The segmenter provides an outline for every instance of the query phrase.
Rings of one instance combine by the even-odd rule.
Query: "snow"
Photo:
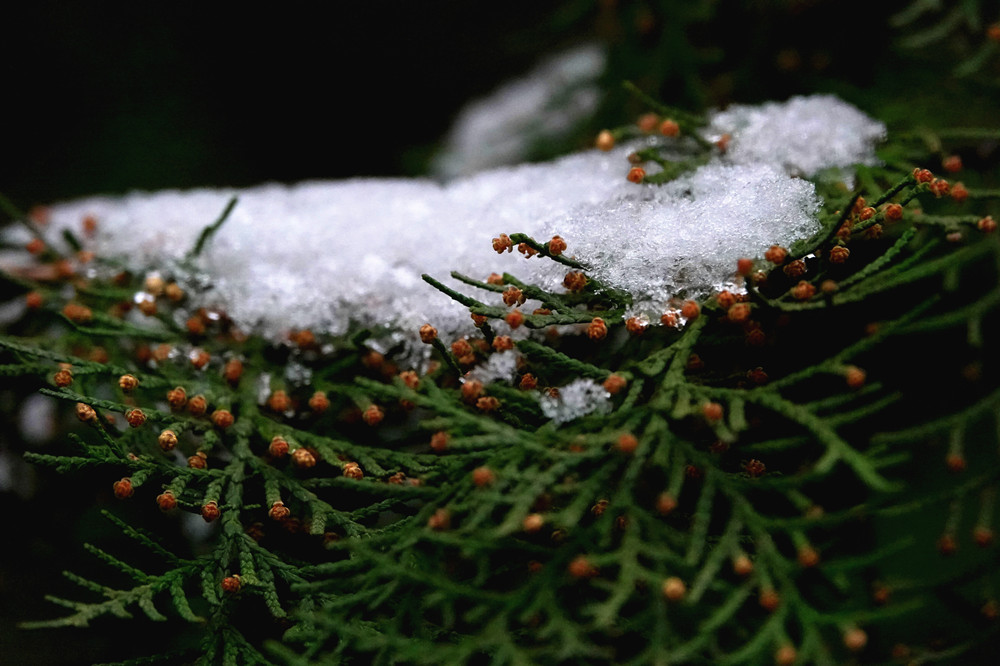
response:
[[[435,161],[433,169],[438,176],[449,179],[494,167],[522,162],[529,158],[532,146],[541,141],[553,141],[564,137],[596,111],[600,96],[597,80],[605,69],[606,54],[600,46],[592,44],[577,47],[548,58],[526,75],[502,86],[486,97],[469,103],[460,112],[444,143],[444,148]]]
[[[545,416],[558,424],[564,423],[592,413],[602,414],[610,410],[610,394],[599,384],[589,379],[577,379],[558,389],[556,396],[543,393],[539,396],[539,404]]]
[[[783,103],[772,102],[757,106],[735,105],[711,115],[709,133],[717,137],[728,132],[734,137],[727,150],[727,161],[740,164],[766,162],[779,166],[791,174],[811,177],[828,168],[846,168],[856,164],[872,165],[877,163],[871,146],[885,138],[886,129],[883,124],[868,117],[855,107],[832,95],[796,96]]]
[[[372,179],[261,186],[245,190],[170,191],[84,199],[53,206],[46,233],[50,242],[60,246],[62,229],[79,230],[83,217],[97,217],[98,232],[84,244],[100,256],[122,258],[135,271],[155,271],[185,284],[191,296],[184,307],[222,308],[243,329],[276,339],[302,327],[337,337],[364,326],[386,332],[371,341],[384,350],[400,343],[416,357],[427,352],[416,336],[421,323],[432,322],[446,341],[473,331],[467,309],[422,282],[424,272],[490,304],[502,305],[500,295],[461,285],[448,277],[452,269],[482,280],[492,273],[509,272],[530,283],[561,292],[566,268],[549,260],[494,253],[490,240],[502,233],[524,232],[543,242],[558,234],[568,242],[567,254],[588,265],[591,276],[633,295],[635,312],[656,322],[672,297],[698,298],[731,283],[737,258],[759,256],[772,244],[786,245],[817,232],[820,202],[811,183],[791,174],[870,161],[881,126],[838,99],[823,96],[755,107],[738,107],[714,117],[711,128],[734,131],[730,152],[664,186],[634,185],[624,179],[629,167],[626,157],[637,145],[622,145],[609,152],[587,151],[547,163],[494,168],[443,185],[430,180]],[[240,203],[192,266],[181,262],[205,226],[215,220],[234,194]],[[671,140],[653,137],[641,140],[645,144]]]

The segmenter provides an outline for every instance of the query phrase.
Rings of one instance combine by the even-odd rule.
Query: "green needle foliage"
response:
[[[4,375],[47,379],[45,393],[73,408],[82,423],[59,453],[25,453],[27,460],[110,487],[121,502],[155,502],[166,512],[189,512],[214,526],[207,547],[180,555],[164,547],[154,533],[171,528],[166,520],[138,528],[106,511],[108,519],[152,554],[142,567],[95,544],[84,547],[126,583],[114,586],[66,572],[81,587],[80,600],[50,598],[66,612],[25,628],[84,627],[106,615],[199,627],[201,642],[123,663],[635,663],[842,663],[851,658],[941,660],[975,653],[997,639],[998,560],[992,515],[997,503],[1000,392],[994,351],[1000,303],[1000,247],[992,218],[995,170],[967,174],[968,189],[948,186],[921,168],[997,133],[925,132],[897,136],[882,149],[883,167],[860,167],[858,194],[820,174],[824,228],[816,237],[732,267],[746,279],[747,296],[718,293],[700,302],[677,303],[659,327],[623,318],[629,297],[586,277],[587,267],[547,243],[511,232],[510,242],[568,268],[567,293],[551,293],[506,274],[499,283],[454,275],[483,291],[483,301],[458,294],[428,275],[425,280],[469,309],[483,335],[450,347],[429,326],[420,332],[436,357],[427,373],[400,372],[392,357],[366,348],[367,331],[330,341],[300,330],[281,344],[242,334],[222,313],[201,312],[182,326],[171,315],[185,293],[173,282],[143,284],[131,273],[88,279],[59,268],[65,258],[46,248],[36,269],[2,276],[32,306],[1,341]],[[604,383],[612,407],[559,424],[544,417],[538,398],[582,377]],[[511,288],[544,304],[521,324],[546,333],[517,343],[494,333],[489,322],[509,317],[513,309],[487,304]],[[525,359],[516,386],[461,380],[471,366],[514,343]],[[674,163],[649,149],[635,160],[664,167],[650,182],[664,182],[700,162]],[[122,316],[142,288],[158,296],[143,306],[149,326],[127,323]],[[701,118],[677,113],[680,132],[689,136]],[[225,219],[225,214],[199,238],[196,254]],[[308,381],[283,379],[306,368]]]

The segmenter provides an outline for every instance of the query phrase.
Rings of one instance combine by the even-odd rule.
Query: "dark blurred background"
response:
[[[892,64],[884,59],[893,40],[885,19],[908,2],[699,0],[643,2],[622,0],[508,0],[502,3],[471,3],[460,0],[393,1],[255,7],[198,3],[8,3],[0,12],[0,75],[4,86],[0,111],[0,191],[23,206],[100,192],[214,185],[244,186],[270,180],[419,174],[462,103],[529,69],[541,55],[594,39],[611,47],[606,80],[610,93],[587,131],[621,121],[638,108],[624,106],[619,81],[632,78],[670,102],[693,108],[735,100],[749,102],[839,86],[847,96],[870,87]],[[587,141],[580,135],[547,151],[564,151]]]
[[[597,129],[627,121],[643,109],[620,90],[621,80],[631,79],[666,102],[694,109],[735,101],[754,102],[808,92],[834,92],[890,122],[949,124],[949,110],[970,125],[994,119],[997,98],[970,97],[969,83],[950,74],[982,44],[982,26],[961,24],[942,39],[907,49],[899,40],[941,20],[932,13],[900,27],[889,20],[912,1],[802,0],[610,0],[470,2],[464,0],[280,4],[261,9],[248,4],[6,2],[0,12],[0,192],[22,207],[91,194],[174,187],[245,186],[267,181],[421,174],[463,103],[530,69],[544,54],[596,39],[610,49],[603,104],[578,132],[531,155],[540,158],[587,145]],[[7,523],[0,539],[0,664],[78,664],[157,652],[177,632],[143,620],[133,623],[99,622],[97,631],[22,632],[14,628],[17,621],[54,617],[60,610],[44,602],[44,593],[75,594],[57,572],[69,568],[107,581],[107,571],[80,544],[93,540],[114,553],[130,548],[92,506],[112,506],[134,523],[158,527],[156,507],[123,506],[110,498],[110,485],[15,465],[9,469],[20,478],[0,491],[0,514]],[[0,453],[10,460],[39,445],[23,442],[17,421],[21,400],[36,388],[17,378],[0,377]],[[996,87],[997,58],[974,72]],[[178,536],[172,545],[182,552],[189,546]]]

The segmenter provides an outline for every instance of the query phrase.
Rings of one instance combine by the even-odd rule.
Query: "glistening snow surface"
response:
[[[810,182],[788,176],[786,154],[761,149],[762,136],[753,141],[758,158],[717,159],[667,186],[638,186],[625,181],[628,147],[575,154],[550,163],[495,169],[442,185],[426,180],[374,179],[263,186],[241,191],[209,190],[131,194],[123,198],[92,198],[54,206],[49,232],[54,243],[64,227],[77,231],[84,216],[95,215],[100,225],[90,248],[104,256],[122,257],[136,270],[158,269],[169,274],[234,193],[240,200],[230,218],[200,256],[196,265],[206,289],[192,294],[192,304],[220,307],[246,329],[277,337],[293,327],[342,335],[354,324],[387,327],[399,342],[415,343],[418,326],[431,321],[447,339],[472,329],[467,309],[420,281],[423,272],[447,282],[452,269],[483,280],[492,272],[510,272],[531,283],[559,291],[566,268],[544,259],[525,259],[516,253],[497,256],[490,240],[501,233],[525,232],[544,242],[557,233],[568,242],[568,254],[589,265],[592,276],[633,294],[639,306],[655,318],[672,296],[701,296],[729,280],[739,257],[760,256],[771,243],[787,244],[816,232],[819,201]],[[756,122],[752,128],[767,127],[771,145],[800,145],[803,136],[814,142],[815,160],[797,169],[812,168],[828,154],[841,161],[871,161],[872,121],[856,111],[831,114],[845,124],[821,135],[789,123]],[[760,113],[788,118],[788,106],[808,125],[804,108],[848,107],[837,99],[817,96],[759,108]],[[500,305],[500,295],[479,291],[479,299]],[[734,146],[744,140],[736,129]]]

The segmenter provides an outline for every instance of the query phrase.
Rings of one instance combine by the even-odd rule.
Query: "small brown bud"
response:
[[[677,602],[683,599],[687,591],[685,583],[678,577],[669,577],[663,582],[662,589],[662,593],[666,599],[673,602]]]
[[[284,390],[275,390],[269,397],[267,401],[267,406],[270,410],[280,414],[289,411],[292,405],[290,398]]]
[[[139,381],[134,375],[126,374],[119,377],[118,383],[121,390],[127,393],[133,391],[138,387]]]
[[[71,385],[73,381],[73,375],[71,371],[66,369],[62,369],[55,373],[53,377],[53,383],[58,387],[62,388]]]
[[[366,424],[373,427],[379,424],[384,418],[384,412],[378,405],[372,404],[367,407],[362,414],[362,418]]]
[[[284,438],[279,435],[275,435],[272,439],[268,447],[268,454],[273,458],[278,459],[283,457],[288,454],[289,448],[289,444]]]
[[[430,442],[430,446],[433,451],[440,453],[447,449],[449,437],[447,433],[443,431],[438,431],[432,435]]]
[[[224,578],[221,582],[221,586],[224,592],[230,594],[234,594],[240,590],[241,584],[240,577],[237,575],[233,575]]]
[[[533,513],[525,517],[522,523],[523,530],[528,533],[536,533],[543,527],[545,520],[541,514],[537,513]]]
[[[450,513],[447,509],[441,508],[435,511],[428,520],[427,524],[429,528],[436,531],[449,530],[451,518]]]
[[[198,451],[187,459],[187,464],[189,468],[196,469],[207,469],[207,454],[203,451]]]
[[[126,412],[125,417],[129,425],[133,428],[141,427],[145,422],[147,417],[141,409],[136,408]]]
[[[176,498],[170,490],[167,490],[156,497],[156,502],[160,510],[165,512],[174,509],[177,504]]]
[[[567,248],[567,244],[560,236],[556,235],[551,239],[547,245],[548,253],[553,256],[560,256]]]
[[[422,342],[426,344],[431,344],[436,339],[438,334],[436,328],[435,328],[429,324],[423,324],[418,331]]]
[[[777,592],[772,588],[765,588],[760,591],[758,599],[760,606],[769,612],[774,612],[780,606],[781,600]]]
[[[496,478],[495,474],[490,468],[483,466],[474,469],[472,473],[472,482],[478,487],[483,487],[494,484]]]
[[[187,397],[185,389],[179,386],[167,392],[167,402],[173,410],[182,410],[187,403]]]
[[[603,319],[599,317],[595,317],[590,323],[587,328],[587,334],[590,339],[596,341],[604,339],[607,335],[608,330],[606,324]]]
[[[198,417],[203,416],[207,411],[207,400],[203,395],[199,394],[192,397],[188,402],[187,407],[191,415]]]
[[[223,369],[223,376],[228,383],[232,385],[237,384],[242,376],[244,369],[242,361],[238,359],[234,358],[227,361]]]
[[[291,513],[289,509],[285,506],[283,502],[279,500],[274,502],[269,510],[268,515],[271,519],[280,522],[285,520],[290,517]]]
[[[317,414],[325,412],[330,406],[330,402],[325,392],[321,391],[316,391],[309,399],[308,404],[311,410]]]
[[[229,410],[223,409],[217,409],[211,414],[210,418],[214,425],[222,429],[226,429],[233,425],[234,421],[234,416]]]
[[[732,567],[735,574],[741,577],[749,576],[754,571],[754,566],[752,561],[745,553],[741,553],[733,559]]]
[[[158,435],[158,446],[165,452],[173,450],[176,446],[178,442],[178,438],[175,432],[169,429],[165,429]]]
[[[667,492],[663,492],[658,497],[656,503],[656,509],[658,513],[665,516],[673,512],[676,508],[678,503],[675,497],[671,494]]]
[[[597,568],[592,565],[584,555],[579,555],[570,562],[568,566],[568,572],[573,578],[582,579],[594,577],[598,574]]]
[[[118,499],[126,499],[132,497],[134,490],[130,477],[125,477],[113,483],[113,490],[114,496]]]
[[[498,352],[507,351],[513,349],[515,345],[513,340],[510,336],[500,335],[494,338],[492,347]]]
[[[616,448],[621,452],[625,454],[630,454],[634,453],[638,446],[639,442],[637,438],[631,433],[624,433],[618,437],[616,444]]]
[[[356,480],[361,480],[364,476],[364,474],[358,463],[354,462],[349,462],[344,464],[342,471],[342,476]]]
[[[866,646],[868,638],[866,632],[859,628],[855,627],[848,630],[844,633],[843,638],[844,645],[852,652],[856,652],[861,650]]]
[[[477,399],[476,405],[479,410],[486,412],[491,412],[497,410],[500,406],[500,402],[496,397],[490,396],[484,396]]]
[[[296,448],[291,455],[293,465],[301,469],[307,469],[316,466],[316,458],[312,452],[305,448]]]
[[[221,512],[216,501],[210,501],[201,507],[201,515],[206,522],[211,522],[219,518]]]

